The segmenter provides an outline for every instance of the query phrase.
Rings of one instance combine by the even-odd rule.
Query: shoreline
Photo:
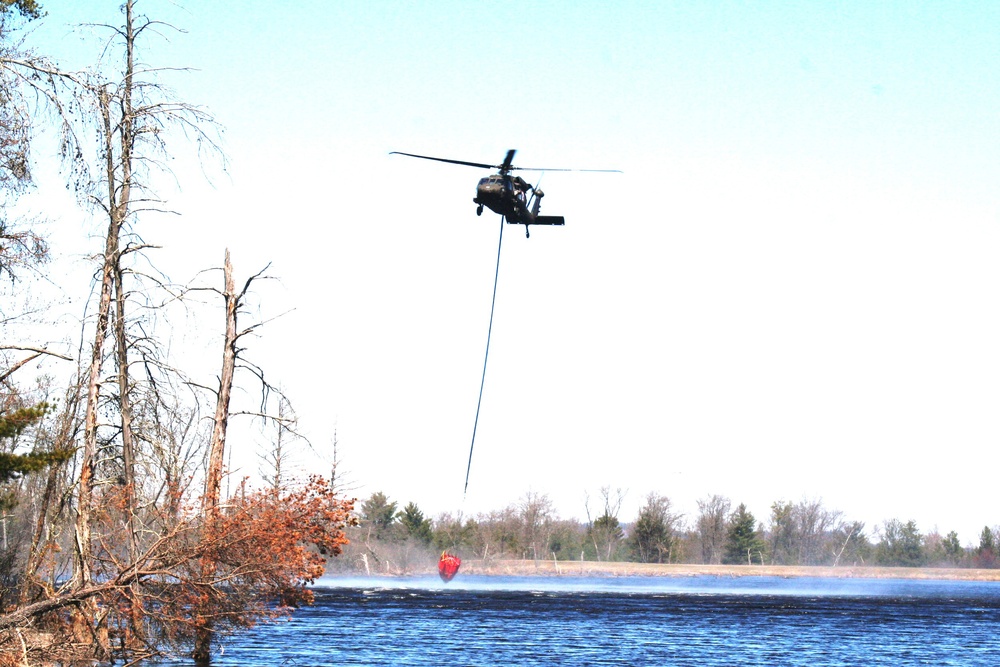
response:
[[[991,582],[1000,580],[1000,569],[917,567],[842,566],[721,565],[633,563],[629,562],[501,560],[466,559],[462,563],[461,574],[486,576],[567,577],[720,577],[732,578],[760,576],[787,578],[800,578],[805,577],[835,579],[855,578],[878,579],[911,579]],[[373,573],[374,576],[400,576],[437,574],[436,568],[432,566],[424,568],[412,568],[405,572]],[[326,578],[357,577],[358,573],[328,572]]]
[[[604,576],[608,577],[631,576],[688,577],[704,576],[723,577],[769,576],[787,578],[812,577],[816,578],[927,579],[985,581],[1000,581],[1000,569],[944,568],[923,567],[823,566],[733,565],[675,564],[656,564],[623,562],[555,561],[495,561],[488,563],[478,560],[463,561],[463,570],[468,574],[522,576]]]

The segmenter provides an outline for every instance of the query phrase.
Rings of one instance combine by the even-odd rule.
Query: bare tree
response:
[[[553,504],[547,495],[531,491],[528,491],[520,502],[520,517],[523,534],[523,547],[531,551],[531,556],[535,561],[546,556],[547,547],[553,516]]]
[[[230,405],[236,370],[241,367],[248,369],[260,380],[263,398],[262,407],[266,407],[268,395],[273,392],[279,396],[279,405],[283,403],[284,397],[265,381],[262,370],[245,359],[241,354],[240,340],[260,327],[264,322],[255,322],[241,329],[238,325],[238,314],[244,305],[248,292],[255,281],[263,277],[267,267],[246,280],[240,291],[236,290],[230,254],[227,248],[223,267],[224,285],[221,295],[224,301],[225,319],[225,332],[221,370],[218,387],[215,392],[216,404],[212,433],[208,449],[208,460],[202,506],[206,521],[206,531],[211,536],[219,522],[220,500],[220,491],[226,447],[226,436],[230,418],[233,414]],[[198,626],[192,655],[197,662],[209,662],[213,634],[212,613],[201,609],[203,621]],[[203,565],[202,577],[210,578],[218,564],[208,559]],[[263,411],[256,415],[273,420]],[[273,497],[280,498],[279,487]],[[277,422],[280,430],[283,422],[280,418]]]
[[[278,412],[274,421],[275,437],[271,446],[260,455],[262,466],[260,472],[265,482],[269,484],[273,492],[278,495],[288,481],[288,476],[291,471],[289,466],[293,461],[293,443],[300,437],[295,430],[297,420],[289,402],[284,396],[279,396],[278,401]],[[335,481],[335,462],[334,473],[331,480],[331,486]]]
[[[829,554],[832,550],[827,547],[832,532],[839,522],[841,514],[839,511],[826,509],[820,499],[804,499],[795,505],[794,513],[799,542],[799,550],[798,563],[805,565],[817,565],[826,562]]]
[[[352,479],[350,471],[343,467],[343,460],[340,455],[337,427],[335,427],[331,444],[332,455],[330,461],[330,486],[338,493],[346,496],[354,493],[357,489],[357,483]]]
[[[796,503],[785,501],[777,501],[772,504],[767,541],[772,562],[779,564],[817,565],[828,562],[831,555],[836,554],[836,548],[831,545],[831,540],[836,541],[833,534],[840,522],[841,512],[824,508],[820,499],[804,499]]]
[[[163,24],[135,14],[135,0],[124,0],[122,26],[103,26],[112,32],[107,49],[121,47],[121,73],[109,78],[97,73],[65,73],[43,59],[0,56],[0,72],[49,105],[60,125],[64,147],[75,170],[77,193],[106,216],[107,229],[98,262],[96,300],[84,373],[82,444],[78,464],[72,591],[91,590],[95,585],[95,563],[102,562],[100,580],[122,579],[107,569],[111,564],[134,566],[163,535],[174,535],[198,447],[191,442],[197,431],[198,400],[185,409],[171,395],[173,378],[181,378],[180,386],[196,387],[167,362],[157,338],[150,334],[148,317],[158,300],[150,298],[150,287],[165,291],[165,302],[193,293],[176,290],[160,275],[138,269],[138,260],[149,247],[136,230],[140,214],[164,209],[149,180],[160,166],[158,155],[165,155],[166,129],[179,126],[204,145],[216,146],[202,128],[212,120],[199,108],[166,100],[152,74],[137,58],[136,44],[142,35]],[[250,414],[270,420],[267,397],[276,393],[260,368],[241,357],[240,340],[263,323],[237,329],[237,316],[251,285],[263,272],[254,275],[237,291],[227,250],[222,293],[226,312],[226,331],[221,374],[214,395],[214,416],[208,441],[203,506],[209,533],[222,517],[221,484],[229,418],[235,414]],[[78,639],[90,634],[97,658],[107,655],[107,613],[96,604],[97,595],[76,595]],[[247,370],[259,380],[263,397],[260,409],[234,412],[230,404],[233,384],[239,369]],[[93,531],[98,522],[107,531],[106,508],[119,513],[126,535],[124,553],[106,534]],[[141,608],[140,576],[131,576],[125,594],[132,609]],[[212,629],[208,626],[196,639],[196,655],[206,657]],[[99,138],[97,155],[89,159],[89,141],[77,139],[90,133]],[[209,580],[217,565],[206,560],[200,576]],[[281,397],[277,422],[288,425],[281,412],[287,408]],[[11,125],[12,136],[22,131],[22,125]],[[127,630],[137,630],[140,624],[133,618]],[[279,427],[279,442],[289,433]],[[142,468],[153,477],[138,478]]]
[[[491,558],[500,559],[521,554],[524,534],[521,509],[512,504],[503,509],[491,511],[477,516],[476,529],[473,538],[475,551],[483,560]]]
[[[592,543],[594,547],[597,560],[611,560],[615,549],[624,537],[624,532],[618,519],[621,506],[627,494],[623,489],[617,488],[612,491],[611,486],[604,486],[599,491],[603,508],[602,514],[592,520],[589,502],[589,493],[585,498],[585,507],[588,519],[588,532]]]
[[[267,597],[292,604],[309,598],[303,586],[322,571],[323,554],[336,555],[344,542],[343,529],[351,523],[351,503],[338,500],[326,479],[314,479],[303,488],[255,493],[241,490],[237,498],[223,498],[220,491],[228,423],[235,413],[268,418],[263,411],[233,411],[230,398],[239,371],[246,368],[260,381],[264,395],[275,390],[264,380],[262,370],[244,359],[242,339],[264,323],[256,322],[241,328],[238,317],[250,288],[263,272],[253,275],[238,291],[228,251],[223,269],[224,287],[219,291],[225,305],[225,332],[219,385],[212,390],[216,403],[208,447],[210,452],[201,512],[182,511],[193,500],[187,495],[197,446],[196,412],[186,412],[168,404],[164,393],[155,394],[159,400],[136,411],[137,421],[151,421],[160,442],[150,453],[142,507],[126,507],[138,496],[119,487],[100,491],[105,506],[91,516],[93,531],[91,550],[92,582],[83,588],[77,582],[45,589],[43,595],[25,600],[16,612],[0,617],[0,629],[19,625],[61,609],[96,610],[94,617],[77,613],[77,639],[89,633],[98,650],[111,651],[106,632],[116,627],[132,658],[155,654],[158,643],[185,639],[194,642],[196,659],[207,661],[214,631],[268,617],[275,612]],[[119,536],[130,515],[136,516],[137,550],[121,548]],[[311,543],[320,551],[307,553],[303,548]]]
[[[717,495],[712,495],[697,501],[699,514],[695,527],[700,545],[702,562],[710,564],[717,564],[721,563],[725,545],[727,528],[727,518],[730,513],[731,502],[728,498]]]
[[[124,16],[123,26],[102,25],[112,34],[106,49],[121,48],[121,71],[107,78],[99,72],[77,73],[64,71],[40,57],[0,57],[1,72],[25,91],[20,99],[40,98],[54,112],[62,131],[62,146],[75,174],[73,184],[81,198],[104,213],[108,224],[97,272],[97,301],[85,380],[83,438],[77,487],[75,552],[76,560],[75,585],[86,588],[92,584],[92,527],[96,488],[110,478],[124,494],[127,546],[133,561],[139,548],[136,518],[136,465],[138,442],[135,426],[135,389],[138,383],[131,370],[131,352],[136,349],[128,334],[128,297],[141,291],[127,288],[126,277],[138,275],[123,261],[149,247],[134,230],[137,214],[162,208],[147,179],[159,166],[158,155],[165,155],[166,129],[179,127],[214,146],[204,127],[212,122],[207,114],[195,106],[168,101],[161,87],[152,81],[152,70],[139,64],[136,47],[141,36],[165,25],[134,13],[135,0],[125,0],[122,9]],[[99,420],[102,410],[111,410],[118,423],[102,426]],[[91,158],[85,134],[99,137],[97,154]],[[88,624],[93,628],[98,609],[84,606]],[[107,365],[113,366],[113,382],[107,382]],[[110,351],[105,349],[108,339],[115,341]],[[98,654],[102,639],[97,636]],[[99,468],[106,468],[103,480]]]
[[[3,76],[0,80],[0,193],[23,191],[32,181],[29,163],[29,152],[31,117],[25,105],[17,103],[13,82]],[[7,211],[0,211],[0,247],[4,248],[0,255],[0,278],[7,277],[13,280],[22,267],[35,265],[47,256],[47,248],[43,238],[29,230],[19,230],[9,223]],[[10,3],[0,3],[0,58],[20,58],[15,45],[9,42],[10,24],[14,19],[10,10]],[[30,9],[22,4],[15,7],[23,18],[37,18],[39,14],[37,7]]]

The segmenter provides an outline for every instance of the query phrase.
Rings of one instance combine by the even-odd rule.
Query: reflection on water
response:
[[[436,578],[325,580],[316,589],[316,606],[299,610],[291,621],[267,626],[227,639],[217,665],[700,665],[811,665],[1000,665],[996,639],[1000,634],[1000,583],[893,580],[688,577],[680,578],[509,578],[462,576],[446,586]]]

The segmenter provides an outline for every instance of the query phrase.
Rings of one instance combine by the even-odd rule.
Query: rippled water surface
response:
[[[719,665],[829,666],[884,665],[1000,665],[1000,583],[863,580],[782,579],[769,577],[617,578],[613,579],[460,577],[446,586],[436,579],[324,580],[316,589],[316,606],[298,610],[291,620],[227,638],[213,664],[246,666],[379,665]]]

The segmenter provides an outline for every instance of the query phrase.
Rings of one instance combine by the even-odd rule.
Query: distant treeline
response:
[[[842,512],[824,507],[821,500],[774,501],[766,518],[758,519],[742,504],[734,505],[728,497],[713,495],[698,501],[697,515],[687,519],[674,511],[670,499],[652,492],[632,522],[622,522],[618,515],[624,493],[602,488],[600,510],[586,521],[560,519],[546,494],[530,493],[503,509],[463,518],[445,514],[431,520],[412,501],[401,508],[383,492],[376,492],[357,506],[359,525],[347,530],[351,543],[333,567],[381,572],[402,572],[425,566],[428,558],[446,549],[472,559],[552,559],[657,563],[849,566],[853,565],[1000,568],[1000,527],[984,527],[977,546],[962,546],[956,532],[923,534],[913,520],[890,519],[869,530],[864,523],[845,519]]]

